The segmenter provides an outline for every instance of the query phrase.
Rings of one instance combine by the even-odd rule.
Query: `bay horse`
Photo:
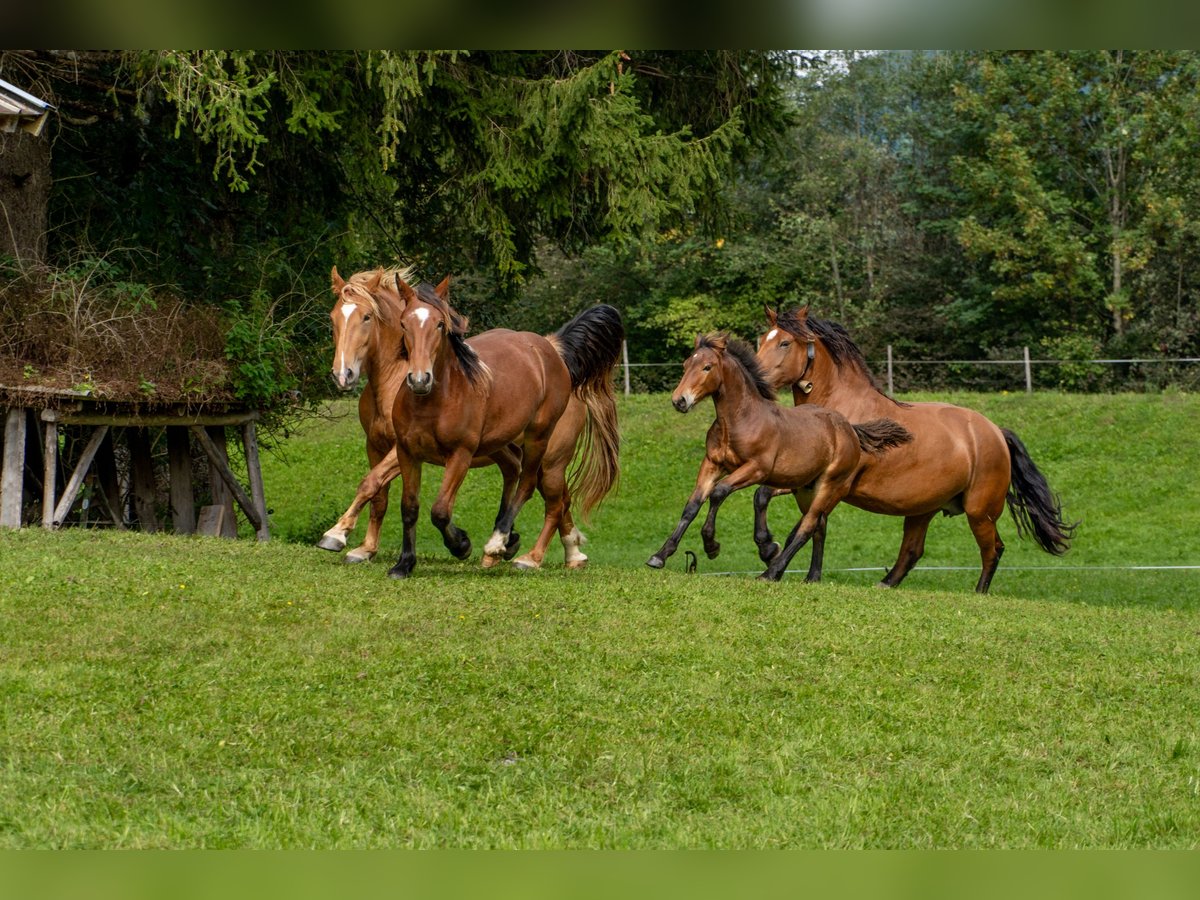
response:
[[[514,552],[516,541],[511,525],[537,485],[543,490],[547,512],[539,543],[544,547],[560,523],[566,483],[542,470],[548,444],[574,392],[589,411],[580,468],[596,476],[602,496],[616,483],[618,438],[611,374],[620,353],[624,332],[618,311],[602,304],[584,311],[550,336],[496,329],[466,340],[468,322],[428,285],[413,287],[396,276],[393,287],[401,301],[399,317],[409,368],[393,402],[394,453],[377,463],[361,484],[347,516],[356,516],[366,501],[397,476],[402,477],[403,548],[388,576],[406,578],[415,566],[415,535],[422,465],[427,462],[445,467],[445,475],[430,514],[447,547],[460,559],[471,554],[470,538],[451,521],[455,497],[474,458],[493,457],[511,446],[519,449],[517,476],[511,485],[507,477],[493,534],[483,549],[485,567]]]
[[[371,469],[389,456],[393,466],[395,437],[391,414],[395,397],[408,371],[408,360],[403,351],[402,304],[398,292],[387,289],[396,278],[409,282],[413,269],[377,269],[359,272],[344,280],[334,265],[331,272],[331,286],[335,299],[331,315],[334,351],[331,375],[339,390],[349,391],[363,378],[367,379],[358,403],[359,420],[367,439],[367,455]],[[616,460],[599,453],[588,458],[599,461],[590,467],[577,467],[566,477],[581,435],[589,424],[592,413],[580,397],[573,394],[552,435],[543,464],[543,479],[553,482],[561,479],[567,482],[559,528],[566,568],[582,568],[589,559],[579,548],[585,538],[575,525],[571,510],[573,496],[579,498],[584,521],[607,492],[605,467],[616,466]],[[385,484],[370,500],[370,516],[363,544],[345,554],[346,563],[369,561],[378,553],[380,531],[388,507],[390,484]],[[520,469],[519,448],[512,445],[491,456],[472,459],[472,467],[497,464],[510,491]],[[317,546],[334,552],[346,548],[346,537],[357,523],[357,515],[349,511],[322,536]],[[549,542],[549,535],[515,563],[522,568],[540,567]],[[610,408],[597,402],[595,412],[600,428],[616,428],[614,423],[603,421]],[[448,303],[450,276],[432,290]]]
[[[761,338],[756,356],[773,390],[790,385],[796,407],[815,405],[833,409],[854,420],[888,416],[912,433],[912,440],[891,453],[869,459],[847,503],[872,512],[904,517],[903,537],[897,560],[879,584],[895,588],[923,555],[927,528],[935,515],[964,515],[980,550],[982,567],[975,591],[987,593],[1005,547],[996,528],[1007,502],[1020,537],[1029,532],[1040,548],[1056,556],[1066,553],[1076,525],[1063,520],[1061,503],[1017,436],[974,410],[939,402],[905,403],[889,398],[876,385],[863,355],[841,325],[810,317],[807,306],[781,314],[767,307],[768,331]],[[766,521],[766,506],[774,491],[760,490],[755,497],[755,538],[761,557],[769,558],[776,551]],[[824,535],[814,541],[811,574],[819,578]]]
[[[706,499],[710,509],[701,533],[710,559],[720,551],[715,538],[715,518],[720,505],[733,491],[755,484],[794,491],[803,498],[803,515],[780,551],[770,560],[761,580],[779,581],[795,553],[822,527],[830,511],[850,492],[865,464],[864,459],[885,453],[909,438],[906,431],[887,419],[854,426],[839,412],[815,406],[786,407],[778,404],[776,391],[767,383],[749,345],[720,332],[698,336],[671,402],[683,414],[711,395],[717,416],[707,433],[705,454],[695,486],[678,524],[661,549],[648,560],[649,567],[662,569]]]

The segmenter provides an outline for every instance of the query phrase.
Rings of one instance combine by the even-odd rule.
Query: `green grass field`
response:
[[[1192,396],[1039,396],[954,396],[1017,432],[1081,526],[1071,553],[1054,560],[1003,524],[1007,550],[988,597],[974,596],[978,554],[962,517],[934,521],[925,559],[897,591],[872,587],[897,552],[901,522],[842,507],[831,517],[824,584],[804,585],[805,550],[781,584],[758,583],[747,492],[722,509],[719,559],[702,556],[697,522],[664,572],[643,566],[675,523],[692,485],[712,407],[680,417],[662,395],[622,400],[623,485],[586,528],[591,566],[566,573],[556,540],[543,572],[479,569],[478,550],[495,516],[496,472],[470,474],[456,516],[477,542],[472,561],[451,560],[426,516],[439,473],[428,473],[415,576],[402,583],[384,577],[400,546],[398,499],[387,521],[380,560],[355,567],[310,546],[350,499],[365,462],[356,421],[341,404],[263,460],[275,539],[268,544],[77,530],[0,533],[0,847],[1198,847],[1200,836],[1200,570],[1127,567],[1200,565],[1200,400]],[[792,525],[794,503],[778,501],[771,510],[777,533]],[[518,521],[528,543],[541,519],[536,497]],[[684,574],[682,548],[700,554],[699,576]]]

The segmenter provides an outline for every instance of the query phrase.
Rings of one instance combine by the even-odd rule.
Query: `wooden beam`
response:
[[[51,527],[60,528],[74,502],[93,459],[101,443],[110,428],[106,425],[101,425],[96,428],[87,444],[55,510]]]
[[[76,425],[106,425],[132,427],[138,426],[149,427],[208,425],[213,426],[236,426],[259,420],[259,414],[255,411],[246,411],[233,413],[181,415],[165,413],[145,414],[115,414],[92,411],[77,411],[46,409],[41,412],[41,420]]]
[[[254,504],[247,495],[216,445],[203,426],[194,425],[190,428],[197,438],[213,466],[219,474],[257,532],[264,528],[264,522]]]
[[[256,435],[256,430],[254,422],[247,422],[243,427],[243,443],[247,467],[247,471],[253,502],[260,515],[261,524],[257,529],[257,538],[260,542],[269,540],[268,517]]]
[[[26,437],[26,409],[22,407],[13,407],[8,410],[5,424],[2,471],[0,475],[0,527],[20,528],[22,524],[23,490]]]
[[[193,475],[189,435],[187,428],[172,426],[166,428],[169,460],[170,502],[173,526],[176,534],[193,534],[196,530],[196,518],[193,488]]]
[[[128,444],[131,456],[130,465],[131,484],[134,507],[140,529],[148,534],[161,530],[156,511],[156,488],[150,435],[145,427],[133,427],[126,430]]]
[[[115,430],[110,428],[98,451],[94,462],[98,491],[102,504],[108,511],[115,528],[119,530],[126,530],[124,519],[124,507],[115,450]]]

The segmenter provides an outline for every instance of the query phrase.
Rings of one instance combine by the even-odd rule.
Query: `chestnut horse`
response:
[[[352,390],[362,376],[367,379],[359,398],[359,418],[367,439],[367,457],[372,468],[393,452],[395,438],[391,414],[395,396],[408,371],[407,357],[402,354],[403,330],[400,324],[401,301],[398,292],[390,288],[397,277],[408,282],[412,269],[378,269],[357,273],[343,281],[335,265],[330,275],[335,304],[331,312],[334,349],[332,379],[342,391]],[[617,462],[599,454],[599,463],[589,468],[576,467],[567,486],[559,529],[567,568],[582,568],[589,559],[579,548],[585,537],[576,528],[571,511],[571,496],[579,496],[585,521],[606,492],[604,467]],[[573,394],[553,433],[543,464],[543,479],[564,481],[579,439],[591,415],[585,402]],[[368,528],[362,544],[345,555],[346,563],[371,560],[378,551],[380,531],[388,506],[389,484],[372,496]],[[498,464],[511,491],[520,468],[519,448],[509,447],[492,457],[474,458],[472,467]],[[321,548],[336,551],[344,550],[347,535],[357,522],[356,514],[347,529],[334,525],[317,544]],[[548,540],[517,561],[521,567],[540,567]],[[449,276],[433,290],[448,303]],[[608,408],[598,403],[597,416],[605,416]]]
[[[580,468],[600,478],[601,497],[616,483],[618,438],[611,378],[624,336],[619,314],[610,306],[591,307],[549,337],[497,328],[466,341],[467,321],[427,284],[413,288],[396,276],[394,286],[401,303],[399,313],[408,370],[393,403],[394,453],[380,461],[361,483],[352,507],[335,528],[340,528],[397,475],[402,478],[403,549],[389,576],[407,578],[415,565],[415,535],[422,464],[428,462],[446,467],[442,484],[430,514],[447,547],[459,558],[467,558],[472,547],[468,536],[451,521],[456,494],[473,460],[481,457],[494,458],[512,445],[519,449],[516,483],[506,482],[493,534],[485,546],[483,564],[489,566],[514,552],[517,540],[511,525],[539,482],[546,502],[545,524],[538,542],[543,548],[559,525],[564,506],[565,482],[542,471],[551,436],[574,392],[591,412]]]
[[[710,509],[701,533],[710,559],[720,551],[715,538],[715,518],[720,505],[731,493],[754,483],[797,492],[805,511],[780,552],[775,554],[760,579],[779,581],[795,553],[822,527],[828,514],[850,491],[868,459],[908,440],[910,436],[889,419],[855,426],[835,411],[814,406],[786,407],[778,404],[775,391],[766,381],[750,347],[721,333],[699,336],[671,402],[684,414],[707,396],[713,397],[717,417],[707,434],[705,458],[700,467],[695,488],[673,533],[647,564],[661,569],[706,499]]]
[[[1039,547],[1058,556],[1067,551],[1076,524],[1065,523],[1059,502],[1015,433],[998,427],[980,413],[946,403],[902,403],[889,398],[875,385],[862,354],[841,325],[809,317],[807,306],[783,315],[767,308],[769,329],[760,342],[757,358],[774,390],[791,384],[795,406],[821,405],[855,420],[889,416],[911,432],[913,440],[892,453],[868,459],[848,503],[871,512],[904,517],[903,538],[896,563],[879,583],[889,588],[899,584],[923,555],[927,529],[935,514],[965,515],[981,553],[982,569],[975,591],[987,593],[1004,548],[996,526],[1007,502],[1020,536],[1030,532]],[[760,489],[755,498],[755,538],[761,556],[769,558],[775,547],[766,523],[766,505],[773,492]],[[819,578],[824,535],[814,540],[812,566]]]

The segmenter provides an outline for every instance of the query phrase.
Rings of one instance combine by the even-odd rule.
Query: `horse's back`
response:
[[[571,394],[570,374],[555,348],[545,336],[530,332],[496,329],[479,334],[467,341],[490,371],[491,383],[487,391],[486,430],[484,443],[500,439],[506,431],[519,427],[522,432],[528,427],[538,429],[552,427],[564,411]]]

